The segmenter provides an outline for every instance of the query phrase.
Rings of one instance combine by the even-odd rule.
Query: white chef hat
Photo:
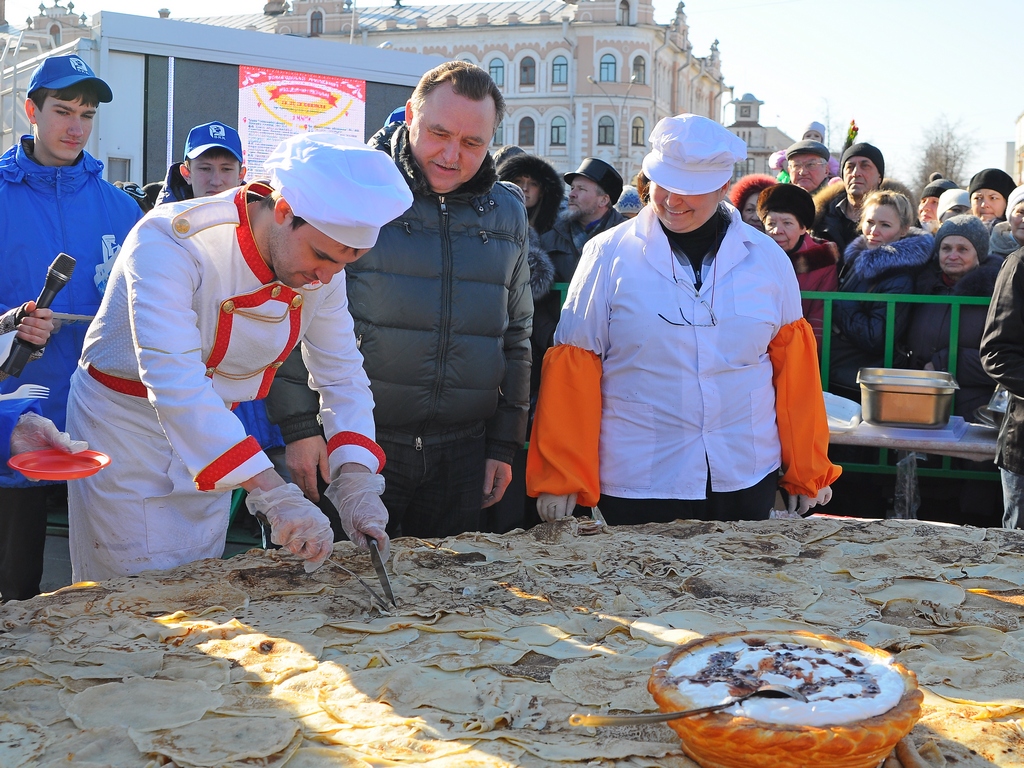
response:
[[[721,188],[732,178],[735,163],[745,160],[747,155],[746,145],[742,140],[711,119],[693,114],[683,114],[676,116],[663,118],[654,128],[649,138],[651,150],[644,158],[642,166],[645,175],[657,185],[677,194],[691,195],[706,194]]]
[[[375,244],[381,227],[401,214],[411,206],[413,197],[408,185],[388,154],[368,147],[360,142],[324,132],[298,134],[282,141],[264,162],[264,169],[270,173],[271,185],[281,193],[295,214],[335,241],[357,249],[370,248]]]

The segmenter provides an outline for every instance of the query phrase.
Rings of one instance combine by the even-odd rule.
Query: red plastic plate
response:
[[[8,466],[33,480],[69,480],[83,478],[95,474],[110,463],[110,457],[105,454],[90,450],[74,454],[70,454],[56,449],[45,449],[18,454],[9,459]]]

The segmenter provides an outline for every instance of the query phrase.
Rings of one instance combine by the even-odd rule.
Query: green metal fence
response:
[[[950,325],[949,370],[955,374],[959,353],[958,347],[961,310],[963,306],[988,306],[991,300],[987,297],[969,296],[943,296],[900,294],[855,293],[805,291],[800,293],[803,299],[824,300],[823,328],[832,329],[833,302],[838,301],[852,301],[884,303],[886,307],[885,345],[883,355],[883,367],[892,367],[895,347],[894,329],[896,304],[943,304],[951,306]],[[917,475],[953,478],[979,479],[999,481],[998,471],[982,471],[953,469],[951,457],[942,457],[941,467],[918,467]],[[871,463],[859,463],[843,462],[844,471],[853,472],[895,474],[896,468],[890,461],[888,449],[879,449],[877,462]],[[826,332],[823,336],[821,368],[820,372],[823,390],[828,390],[832,335]],[[569,283],[556,283],[553,288],[560,292],[563,305]]]

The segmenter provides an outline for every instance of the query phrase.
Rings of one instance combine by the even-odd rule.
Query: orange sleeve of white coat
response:
[[[824,487],[832,484],[842,471],[841,467],[831,463],[828,457],[829,430],[820,381],[816,343],[810,324],[802,318],[783,327],[769,344],[768,352],[773,368],[773,382],[776,393],[776,416],[781,446],[783,475],[779,484],[790,494],[814,497]]]
[[[560,345],[552,348],[546,353],[543,363],[541,381],[527,459],[526,481],[528,495],[535,497],[542,493],[561,495],[576,493],[578,503],[585,506],[597,505],[600,495],[599,462],[599,445],[602,403],[601,394],[602,363],[599,357],[592,352],[570,345]]]

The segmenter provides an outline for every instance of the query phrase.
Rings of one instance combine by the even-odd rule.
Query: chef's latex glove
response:
[[[552,522],[572,515],[577,502],[577,494],[558,495],[541,493],[538,497],[537,502],[538,515],[545,522]]]
[[[810,509],[818,505],[825,505],[832,499],[832,491],[830,486],[824,486],[815,497],[800,495],[790,495],[787,506],[789,512],[798,514],[801,517],[805,517],[810,513]]]
[[[12,431],[10,443],[11,456],[30,451],[46,449],[55,449],[69,453],[79,453],[89,448],[87,442],[73,440],[68,433],[61,432],[52,421],[34,412],[27,412],[20,417]]]
[[[289,482],[269,490],[254,489],[248,492],[246,504],[251,514],[263,513],[271,527],[271,540],[304,560],[304,568],[308,574],[319,568],[332,552],[334,535],[328,518],[311,502],[305,498],[298,486]]]
[[[336,506],[343,529],[350,540],[362,549],[369,549],[369,537],[377,541],[381,559],[386,562],[389,556],[390,540],[386,533],[389,514],[380,497],[386,487],[383,475],[366,472],[338,472],[325,492],[326,496]]]

